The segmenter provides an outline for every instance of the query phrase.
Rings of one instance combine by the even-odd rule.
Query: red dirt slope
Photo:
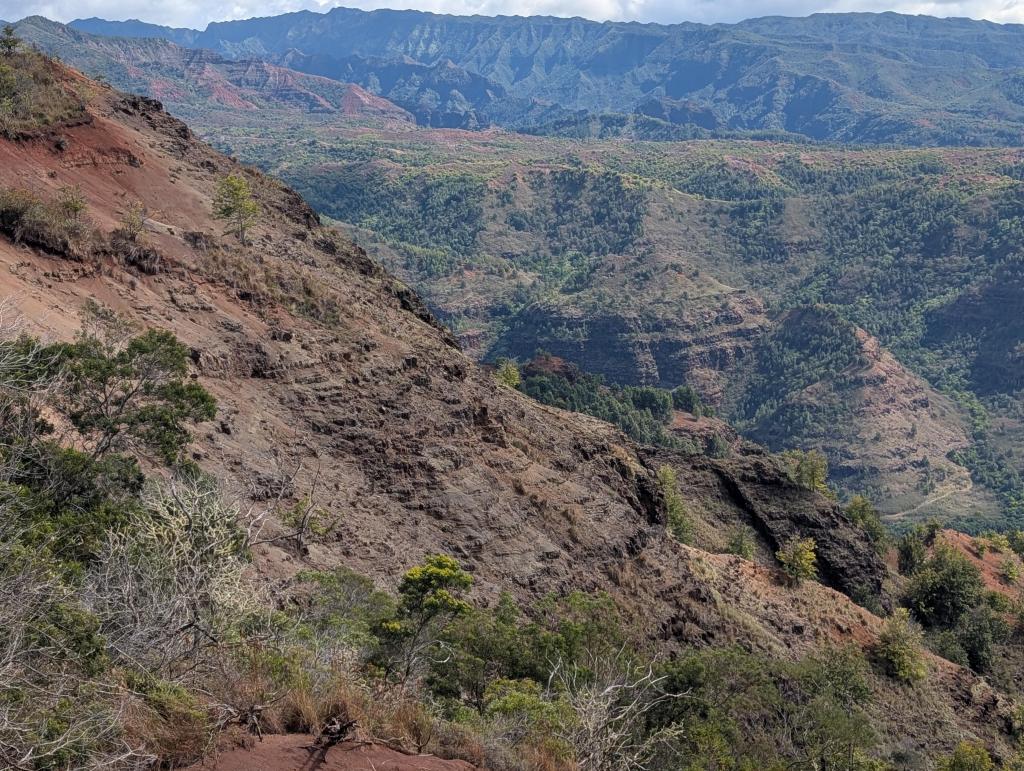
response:
[[[329,749],[327,753],[309,751],[314,738],[304,734],[269,735],[249,748],[241,747],[219,754],[191,767],[188,771],[472,771],[475,767],[463,761],[443,760],[431,755],[407,755],[380,745],[346,742]]]

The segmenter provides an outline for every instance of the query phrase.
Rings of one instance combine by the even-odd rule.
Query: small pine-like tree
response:
[[[776,556],[782,566],[783,571],[793,584],[798,584],[805,580],[817,578],[816,559],[816,543],[811,537],[803,539],[793,539],[782,548],[776,552]]]
[[[790,472],[794,481],[801,486],[809,490],[820,492],[827,495],[831,493],[827,485],[828,467],[827,459],[824,454],[816,450],[805,452],[798,450],[794,450],[785,453],[792,465]]]
[[[693,542],[693,525],[678,487],[678,479],[675,471],[670,466],[664,465],[659,468],[657,474],[657,480],[666,503],[668,531],[679,542],[689,544]]]
[[[4,57],[11,57],[16,53],[22,41],[17,36],[14,27],[10,24],[6,24],[0,36],[0,54]]]
[[[921,650],[923,637],[919,627],[912,621],[909,611],[905,608],[897,608],[885,623],[876,647],[876,653],[888,675],[902,682],[911,684],[925,678],[927,671]]]
[[[742,559],[751,560],[755,552],[755,546],[752,532],[749,527],[742,525],[735,528],[730,537],[727,548],[729,553],[744,558]]]
[[[248,183],[243,177],[236,175],[229,175],[220,181],[216,190],[213,203],[213,213],[215,218],[227,221],[230,226],[229,232],[234,232],[242,244],[246,245],[246,232],[255,222],[260,208],[253,197],[251,189]]]
[[[511,388],[517,388],[521,383],[521,375],[518,367],[514,361],[507,359],[502,359],[499,364],[495,374],[496,380],[501,384]]]

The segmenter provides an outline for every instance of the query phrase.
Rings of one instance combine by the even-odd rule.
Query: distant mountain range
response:
[[[111,38],[88,34],[40,17],[30,17],[17,24],[17,34],[39,48],[62,59],[93,76],[101,76],[116,86],[157,98],[172,106],[178,114],[194,118],[203,115],[209,119],[224,112],[282,111],[297,116],[317,116],[321,121],[336,116],[385,119],[412,122],[413,116],[386,100],[370,93],[356,85],[289,69],[258,59],[228,59],[212,51],[186,48],[162,39]]]
[[[821,14],[803,18],[766,17],[731,25],[606,23],[545,17],[461,17],[410,11],[364,11],[337,7],[324,15],[306,11],[273,17],[210,24],[205,31],[167,28],[136,21],[77,20],[73,29],[100,35],[167,40],[183,47],[209,49],[228,59],[260,59],[303,72],[356,83],[412,112],[423,125],[471,127],[492,124],[535,131],[581,135],[621,125],[650,138],[680,138],[680,132],[665,127],[685,127],[692,135],[762,132],[836,142],[919,145],[1019,145],[1024,143],[1024,26],[893,14]],[[629,116],[628,122],[610,120],[606,116]]]

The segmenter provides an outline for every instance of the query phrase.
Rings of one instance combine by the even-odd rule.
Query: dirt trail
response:
[[[933,494],[911,508],[885,516],[889,520],[899,520],[916,513],[926,508],[957,494],[970,492],[973,488],[973,483],[968,473],[962,478],[953,480],[948,484],[940,488]]]
[[[185,771],[473,771],[476,767],[466,762],[445,760],[429,755],[407,755],[380,745],[346,742],[331,748],[325,753],[318,750],[310,752],[314,737],[304,734],[269,735],[249,748],[236,748],[219,754],[191,767]]]

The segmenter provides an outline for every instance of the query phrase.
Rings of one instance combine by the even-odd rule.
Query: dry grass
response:
[[[83,96],[74,91],[66,78],[61,78],[58,64],[35,52],[28,51],[3,58],[0,62],[0,135],[10,139],[26,138],[56,127],[80,123],[88,119]]]
[[[71,188],[64,188],[54,199],[46,199],[30,191],[21,189],[0,189],[0,232],[6,234],[16,243],[22,243],[62,257],[83,261],[94,252],[97,242],[97,235],[91,220],[85,213],[85,203],[78,191]]]

